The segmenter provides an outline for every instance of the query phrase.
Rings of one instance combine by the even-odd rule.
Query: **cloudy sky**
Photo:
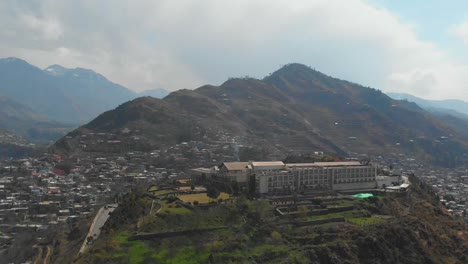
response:
[[[386,91],[405,92],[431,99],[456,98],[468,99],[468,94],[465,90],[468,80],[468,1],[411,0],[234,0],[230,1],[216,0],[98,0],[2,0],[0,4],[0,57],[19,57],[43,68],[53,64],[60,64],[69,68],[80,67],[89,68],[101,73],[113,81],[138,91],[155,88],[174,90],[184,88],[192,89],[205,84],[220,84],[228,78],[247,76],[262,78],[287,63],[296,62],[303,63],[327,74]]]

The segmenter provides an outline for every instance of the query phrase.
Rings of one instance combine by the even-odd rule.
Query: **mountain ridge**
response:
[[[50,119],[68,123],[82,123],[90,120],[104,111],[111,109],[124,102],[135,98],[137,94],[125,87],[110,81],[100,74],[91,70],[79,68],[69,69],[59,65],[52,65],[43,70],[21,59],[9,57],[9,58],[0,59],[0,95],[6,96],[27,106],[33,109],[38,113]]]
[[[48,118],[36,113],[35,111],[28,107],[9,98],[0,95],[0,129],[5,129],[17,136],[23,137],[35,143],[50,143],[65,135],[69,131],[76,127],[75,125],[62,123],[50,120]]]
[[[404,93],[387,93],[390,97],[399,100],[406,100],[417,103],[417,104],[426,109],[434,112],[445,113],[452,111],[451,115],[459,117],[468,118],[468,102],[461,100],[457,99],[437,100],[430,100],[421,98],[410,94]]]
[[[161,99],[165,97],[171,93],[165,89],[161,88],[155,88],[157,89],[152,89],[141,91],[143,92],[138,93],[139,96],[149,96]]]
[[[213,137],[217,134],[226,133],[243,139],[242,143],[259,145],[266,148],[273,153],[283,153],[307,150],[320,150],[347,155],[354,153],[364,153],[374,155],[386,152],[404,152],[422,158],[427,158],[436,164],[446,164],[448,158],[457,157],[451,166],[462,161],[463,154],[468,152],[466,136],[417,106],[392,99],[378,90],[333,78],[299,64],[289,64],[261,80],[250,78],[231,78],[219,86],[206,85],[193,90],[181,90],[171,93],[162,100],[148,97],[139,98],[123,104],[115,109],[104,113],[86,125],[70,134],[72,139],[63,139],[50,149],[60,151],[60,146],[69,145],[68,152],[78,145],[73,139],[82,133],[101,132],[115,134],[119,137],[126,138],[119,132],[125,128],[140,132],[139,137],[146,139],[146,148],[150,149],[180,142],[181,137],[187,140],[202,140]]]

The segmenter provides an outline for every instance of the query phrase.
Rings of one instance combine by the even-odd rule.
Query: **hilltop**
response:
[[[103,233],[89,251],[77,257],[74,263],[263,263],[467,263],[468,234],[462,221],[454,220],[439,203],[429,187],[414,177],[410,177],[412,187],[408,193],[379,193],[373,197],[364,199],[336,198],[331,200],[320,197],[310,198],[300,197],[302,205],[276,206],[266,199],[248,200],[244,197],[227,197],[203,206],[182,204],[178,199],[185,201],[198,194],[172,196],[165,190],[151,189],[145,192],[134,191],[124,196],[123,201],[113,213],[109,221],[103,228]],[[77,247],[60,247],[53,260],[59,262],[70,258],[66,255],[77,251]],[[277,213],[278,208],[290,214],[283,217]]]
[[[468,152],[468,144],[464,135],[441,120],[420,108],[403,101],[394,100],[378,90],[330,77],[300,64],[289,64],[261,80],[249,78],[233,78],[218,86],[206,85],[194,90],[181,90],[171,93],[162,100],[149,97],[138,98],[123,104],[113,110],[103,113],[91,122],[72,132],[65,138],[58,141],[50,150],[72,155],[84,151],[79,142],[89,133],[108,133],[113,138],[125,143],[118,147],[113,146],[112,151],[147,150],[155,149],[184,141],[216,139],[221,134],[229,134],[241,138],[244,144],[254,144],[267,148],[269,152],[282,153],[319,150],[346,156],[354,153],[379,154],[386,152],[403,152],[437,165],[454,166],[463,162],[464,154]],[[106,151],[106,147],[98,144],[91,148],[88,143],[86,151]],[[138,145],[133,139],[139,137]],[[122,131],[132,131],[132,133],[122,133]]]

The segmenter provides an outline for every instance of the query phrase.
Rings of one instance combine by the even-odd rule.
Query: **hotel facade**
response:
[[[280,161],[258,162],[253,161],[251,162],[226,162],[213,169],[212,177],[220,181],[228,183],[236,183],[238,186],[245,187],[249,186],[249,182],[255,181],[256,192],[260,194],[273,194],[284,193],[285,191],[302,192],[325,191],[340,191],[349,190],[372,189],[377,188],[377,168],[369,164],[354,161],[346,162],[326,162],[304,163],[284,163]]]

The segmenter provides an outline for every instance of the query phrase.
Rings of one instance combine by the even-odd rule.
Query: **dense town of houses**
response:
[[[38,240],[57,228],[68,228],[81,219],[91,217],[99,207],[107,203],[118,202],[118,194],[127,190],[136,183],[141,182],[146,184],[160,178],[170,176],[169,171],[163,168],[147,167],[131,162],[134,153],[129,153],[124,157],[100,157],[80,160],[68,168],[58,168],[56,164],[61,164],[61,157],[57,155],[45,155],[39,158],[31,158],[16,160],[8,160],[0,162],[0,247],[7,247],[18,233],[30,231],[36,231]]]
[[[60,155],[47,154],[33,158],[0,160],[0,250],[9,246],[16,235],[29,230],[35,230],[38,240],[55,228],[68,228],[75,222],[91,216],[104,204],[118,202],[119,195],[137,184],[149,185],[164,180],[186,178],[192,175],[199,177],[204,175],[221,182],[236,182],[240,188],[248,188],[249,181],[253,179],[255,183],[255,191],[260,194],[275,195],[282,195],[293,192],[329,191],[379,189],[398,190],[405,187],[405,175],[414,174],[431,185],[437,193],[441,201],[454,216],[467,217],[466,200],[468,196],[468,168],[452,169],[437,169],[419,164],[417,160],[402,154],[390,154],[372,157],[355,153],[347,161],[330,163],[284,163],[280,161],[263,161],[239,162],[239,148],[243,147],[237,138],[222,133],[217,141],[190,141],[147,152],[132,151],[121,153],[85,153],[70,163],[68,169],[58,165],[65,163]],[[103,140],[110,135],[89,135],[81,141],[83,145],[119,144]],[[357,161],[371,159],[371,163]]]
[[[0,160],[0,251],[8,247],[18,234],[25,232],[34,231],[38,240],[50,234],[52,230],[60,228],[68,228],[81,219],[92,217],[102,205],[118,202],[119,197],[135,185],[148,186],[162,180],[170,180],[188,177],[186,168],[208,164],[212,165],[224,160],[234,160],[238,159],[235,140],[227,135],[220,135],[220,139],[216,141],[204,142],[185,142],[149,152],[131,151],[120,153],[86,153],[71,161],[63,161],[61,155],[45,154],[40,157],[20,159],[8,159]],[[104,133],[97,135],[88,135],[82,142],[90,145],[108,144],[102,139],[110,136]],[[63,167],[64,162],[69,168]]]

